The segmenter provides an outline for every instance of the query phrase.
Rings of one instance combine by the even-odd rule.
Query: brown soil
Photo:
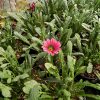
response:
[[[98,78],[96,74],[96,73],[100,73],[100,64],[98,64],[94,65],[94,67],[92,73],[86,73],[88,72],[81,74],[81,76],[86,78],[89,79],[98,80]]]

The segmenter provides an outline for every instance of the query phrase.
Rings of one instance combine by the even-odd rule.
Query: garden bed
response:
[[[2,11],[0,21],[0,100],[100,100],[100,1],[98,0],[37,0],[37,2],[32,2],[30,3],[26,1],[20,0],[16,4],[16,8],[14,12],[6,12]]]

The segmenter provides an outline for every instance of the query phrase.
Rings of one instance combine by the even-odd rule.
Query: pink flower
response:
[[[44,42],[42,47],[43,49],[43,51],[47,52],[47,53],[52,55],[53,57],[56,53],[57,55],[60,50],[61,50],[60,46],[61,48],[61,43],[53,38],[52,39],[48,39],[45,41]]]
[[[29,4],[29,9],[32,11],[36,10],[35,9],[35,3],[34,2],[31,4]]]

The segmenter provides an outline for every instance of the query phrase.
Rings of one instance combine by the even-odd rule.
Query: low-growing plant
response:
[[[100,83],[93,84],[88,80],[83,80],[82,74],[92,73],[94,67],[100,65],[100,33],[100,17],[99,19],[100,11],[99,7],[100,3],[99,0],[41,0],[37,0],[37,2],[30,3],[26,2],[20,0],[17,4],[17,8],[16,12],[7,12],[8,16],[5,20],[5,24],[0,30],[0,88],[0,99],[17,100],[72,100],[76,100],[78,99],[83,100],[87,98],[98,100],[100,99],[100,95],[98,94],[96,95],[92,93],[87,93],[84,88],[90,87],[100,91]],[[99,80],[100,79],[100,75],[99,71],[95,73]],[[26,9],[19,8],[23,6]],[[22,6],[18,5],[22,2]],[[80,77],[78,80],[78,75]]]

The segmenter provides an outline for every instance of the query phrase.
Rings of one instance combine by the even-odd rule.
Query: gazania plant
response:
[[[51,40],[47,39],[46,42],[45,40],[42,47],[45,53],[46,51],[47,53],[52,55],[53,57],[55,54],[59,54],[57,53],[59,52],[61,48],[60,49],[61,45],[60,42],[55,40],[54,38],[50,39]]]
[[[100,0],[36,0],[33,2],[29,2],[26,0],[20,0],[16,2],[16,12],[7,12],[6,14],[7,16],[3,18],[1,14],[0,41],[0,100],[100,100],[100,33]]]

